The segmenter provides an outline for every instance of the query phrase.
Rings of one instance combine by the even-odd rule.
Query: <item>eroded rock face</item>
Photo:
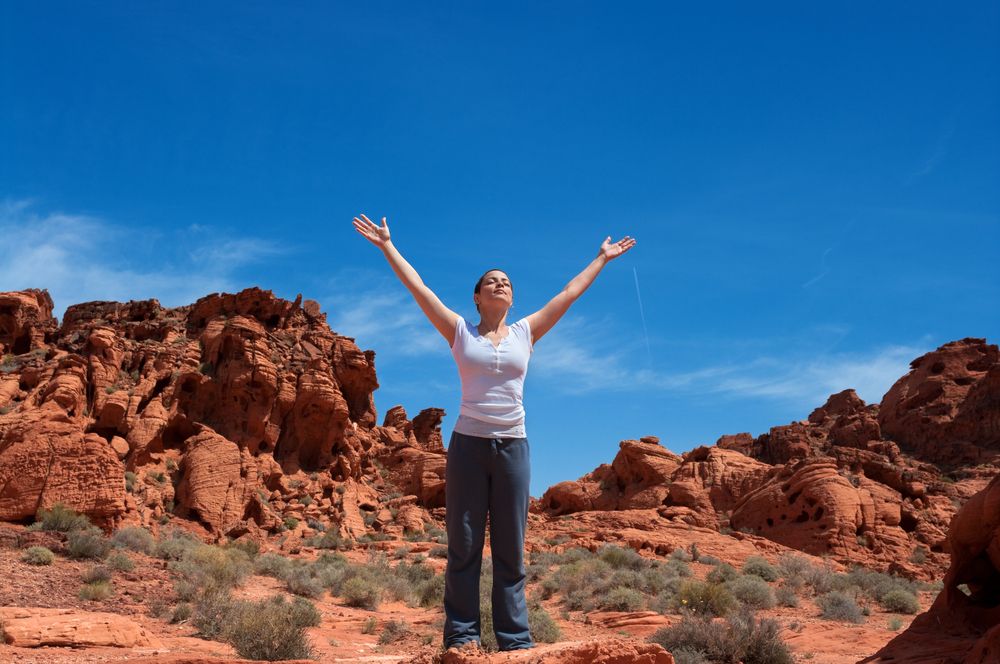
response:
[[[948,534],[948,542],[952,555],[950,567],[944,579],[943,589],[929,610],[916,618],[908,629],[897,637],[878,653],[864,661],[882,663],[905,661],[950,662],[965,664],[985,664],[997,662],[1000,630],[1000,476],[996,476],[986,488],[972,497],[955,516]]]
[[[23,648],[32,648],[44,646],[79,648],[96,647],[143,648],[163,648],[162,643],[134,621],[118,614],[81,611],[68,609],[0,607],[0,623],[4,624],[3,634],[8,645]]]
[[[918,458],[951,466],[959,464],[975,464],[995,460],[1000,448],[1000,348],[981,339],[968,338],[949,343],[911,362],[911,371],[895,383],[883,398],[879,413],[879,423],[884,433]]]
[[[233,294],[210,294],[190,306],[166,309],[155,300],[81,303],[68,308],[61,326],[51,316],[53,305],[46,291],[24,291],[0,295],[0,519],[30,521],[38,509],[61,501],[108,527],[123,519],[151,526],[171,513],[196,520],[217,535],[280,529],[283,523],[313,521],[361,535],[370,527],[389,527],[355,512],[378,496],[375,458],[380,449],[372,393],[377,386],[373,351],[362,351],[351,339],[331,332],[316,302],[286,301],[256,287]],[[429,409],[408,425],[425,457],[414,460],[412,489],[430,506],[443,500],[443,447],[438,426],[444,411]]]

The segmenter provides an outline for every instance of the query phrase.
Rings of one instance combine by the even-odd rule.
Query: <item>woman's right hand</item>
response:
[[[353,225],[357,231],[376,246],[383,249],[390,239],[390,232],[387,226],[385,216],[381,221],[382,225],[378,226],[374,223],[365,215],[361,213],[360,218],[356,217],[353,220]]]

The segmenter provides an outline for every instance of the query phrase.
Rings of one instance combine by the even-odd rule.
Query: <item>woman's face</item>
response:
[[[499,270],[493,270],[484,275],[478,291],[474,295],[474,301],[479,310],[483,307],[508,309],[513,304],[512,293],[512,286],[506,274]]]

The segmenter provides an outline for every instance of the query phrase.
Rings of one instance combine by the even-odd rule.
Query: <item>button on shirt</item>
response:
[[[533,352],[530,328],[525,318],[509,326],[508,334],[496,346],[486,337],[479,334],[476,327],[460,316],[457,322],[452,350],[460,375],[462,387],[462,399],[455,431],[467,435],[491,438],[496,437],[515,438],[526,437],[524,425],[525,413],[522,403],[524,382],[530,357]]]

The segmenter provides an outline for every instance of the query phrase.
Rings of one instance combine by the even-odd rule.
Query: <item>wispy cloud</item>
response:
[[[430,354],[447,355],[449,350],[447,342],[434,328],[406,290],[397,282],[380,273],[365,271],[342,271],[326,282],[327,294],[320,299],[326,311],[331,328],[338,333],[355,338],[361,347],[378,349],[381,358],[390,360],[395,357],[412,357]]]
[[[830,247],[824,251],[821,257],[820,273],[802,284],[802,288],[807,288],[815,284],[828,274],[829,274],[830,270],[826,263],[826,259],[834,247]]]
[[[150,244],[148,231],[139,222],[126,225],[90,215],[56,212],[36,213],[37,202],[29,199],[11,200],[0,202],[0,234],[5,240],[0,246],[0,290],[46,288],[54,299],[56,316],[61,318],[68,305],[95,300],[157,299],[166,306],[178,306],[190,303],[210,292],[239,290],[243,287],[232,275],[234,270],[282,252],[278,247],[260,239],[224,237],[200,227],[188,227]],[[197,246],[185,255],[171,256],[164,248],[172,246]]]
[[[803,350],[781,354],[761,354],[746,362],[720,363],[680,372],[673,372],[635,368],[636,349],[603,350],[609,345],[604,341],[612,336],[602,323],[575,318],[565,320],[537,345],[530,370],[556,389],[573,394],[587,394],[600,391],[611,392],[650,391],[682,395],[713,395],[726,398],[759,398],[777,400],[809,408],[821,405],[833,393],[852,388],[868,403],[878,402],[893,383],[908,372],[910,360],[932,349],[930,338],[925,338],[909,345],[888,345],[857,352],[829,352],[832,347],[811,351]],[[841,327],[833,326],[842,339],[845,333]]]
[[[955,123],[949,122],[942,133],[937,139],[930,154],[924,159],[921,162],[915,170],[905,177],[904,184],[908,186],[913,184],[918,180],[931,174],[937,167],[947,154],[950,143],[955,132]]]

